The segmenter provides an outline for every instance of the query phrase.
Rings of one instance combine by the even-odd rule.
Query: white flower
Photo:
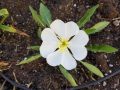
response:
[[[62,65],[65,69],[70,70],[76,68],[77,64],[76,60],[78,60],[79,61],[84,59],[87,55],[87,49],[85,47],[86,44],[88,43],[89,39],[88,35],[82,30],[79,30],[79,28],[77,24],[72,21],[65,23],[63,21],[59,20],[55,20],[55,22],[54,20],[50,26],[50,28],[45,28],[42,32],[41,36],[42,40],[43,41],[41,46],[40,48],[40,52],[43,57],[47,59],[47,63],[52,66],[55,66]]]

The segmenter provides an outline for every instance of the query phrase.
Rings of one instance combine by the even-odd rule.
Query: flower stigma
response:
[[[62,38],[59,43],[58,46],[60,51],[63,52],[65,51],[69,44],[68,40]]]

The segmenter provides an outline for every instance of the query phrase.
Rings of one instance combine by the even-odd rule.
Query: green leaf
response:
[[[81,63],[82,64],[90,71],[96,75],[100,77],[104,77],[103,73],[95,66],[89,63],[80,61]]]
[[[109,22],[107,21],[104,21],[100,22],[96,24],[92,27],[88,29],[87,29],[84,31],[88,34],[95,34],[93,33],[99,32],[109,25]]]
[[[80,28],[84,26],[89,20],[90,22],[90,19],[95,12],[96,10],[99,6],[100,5],[97,5],[93,7],[87,10],[87,11],[84,15],[78,22],[79,23],[77,23]]]
[[[15,33],[17,32],[15,28],[13,26],[9,26],[0,24],[0,29],[4,31]]]
[[[9,15],[9,13],[7,9],[1,9],[0,12],[0,16],[2,16],[3,17],[1,21],[0,20],[1,25]]]
[[[40,13],[41,17],[45,24],[47,24],[47,26],[51,26],[50,25],[52,21],[52,16],[50,11],[45,5],[41,3],[40,6]]]
[[[36,12],[30,5],[29,8],[32,14],[32,16],[36,23],[39,23],[37,24],[43,27],[45,27],[45,25],[41,18],[41,16],[37,14],[37,10]]]
[[[94,45],[87,46],[87,49],[90,51],[95,52],[93,53],[99,52],[110,53],[117,52],[119,50],[109,45],[101,44],[103,45],[96,44]]]
[[[64,76],[71,84],[73,86],[78,86],[75,81],[71,74],[62,66],[60,65],[59,67],[61,72]]]
[[[17,65],[21,65],[29,63],[38,59],[41,57],[40,54],[35,54],[37,55],[32,56],[27,59],[24,60],[17,64]]]
[[[27,49],[29,49],[39,51],[40,46],[31,46],[27,47]]]
[[[0,12],[0,16],[7,17],[9,16],[9,13],[7,9],[1,9]]]

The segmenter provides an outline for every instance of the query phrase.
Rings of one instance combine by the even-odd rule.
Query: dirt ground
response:
[[[35,45],[39,45],[42,43],[41,42],[37,35],[37,31],[38,27],[37,25],[32,18],[31,13],[29,9],[29,5],[30,5],[37,10],[39,10],[40,0],[0,0],[0,9],[3,8],[7,8],[10,13],[10,17],[6,20],[5,24],[12,24],[20,30],[31,36],[27,37],[16,34],[12,34],[7,32],[4,32],[0,31],[0,60],[3,60],[11,63],[11,68],[4,72],[4,74],[12,80],[15,81],[15,78],[13,74],[15,74],[16,78],[17,79],[19,83],[26,85],[31,84],[30,87],[33,90],[62,90],[67,89],[70,85],[60,72],[58,68],[51,67],[47,64],[46,63],[45,59],[40,59],[26,65],[18,66],[14,65],[18,62],[24,59],[24,58],[39,52],[35,51],[31,51],[27,49],[28,46]],[[120,47],[120,26],[118,21],[120,21],[120,14],[119,16],[120,10],[120,1],[118,0],[45,0],[45,3],[51,11],[53,16],[53,20],[58,19],[60,19],[64,21],[72,21],[70,20],[77,22],[84,14],[88,8],[93,6],[99,3],[101,5],[100,6],[96,13],[92,18],[91,21],[84,27],[89,27],[93,25],[97,22],[105,20],[111,22],[109,26],[101,32],[90,36],[90,40],[89,45],[90,43],[95,44],[95,43],[100,44],[108,44],[113,46],[119,49]],[[120,51],[117,51],[119,52],[113,54],[97,53],[93,53],[89,52],[87,59],[87,61],[99,67],[105,75],[111,74],[113,70],[119,66],[120,66]],[[95,86],[94,86],[82,89],[85,90],[120,90],[120,74],[118,75],[113,77],[108,80],[101,83]],[[76,78],[77,83],[80,85],[86,82],[88,82],[93,79],[91,77],[87,75],[88,73],[86,69],[81,65],[79,64],[76,70],[71,71],[72,75]],[[13,86],[12,86],[8,83],[6,83],[5,88],[5,90],[13,90]],[[3,79],[1,77],[1,83],[3,83]],[[98,79],[96,76],[93,78]],[[15,89],[18,90],[20,89]]]

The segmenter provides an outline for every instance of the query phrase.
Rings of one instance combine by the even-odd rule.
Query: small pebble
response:
[[[76,7],[78,5],[74,4],[73,6]]]
[[[105,59],[107,59],[107,55],[104,55]]]
[[[107,84],[104,80],[103,85],[104,86],[108,85]]]
[[[113,24],[116,26],[119,26],[120,24],[120,20],[116,20],[114,22],[113,20]]]
[[[109,73],[105,73],[105,76],[109,75],[107,74]]]
[[[86,8],[89,8],[91,6],[87,5]]]
[[[79,70],[77,73],[80,74]]]
[[[111,60],[107,59],[107,63],[108,62]]]
[[[109,70],[109,73],[112,73],[112,70]]]
[[[110,40],[108,39],[110,39],[109,35],[106,39]]]
[[[111,64],[109,64],[109,67],[113,67],[113,65]]]
[[[0,54],[4,53],[2,52],[4,51],[0,51]]]

